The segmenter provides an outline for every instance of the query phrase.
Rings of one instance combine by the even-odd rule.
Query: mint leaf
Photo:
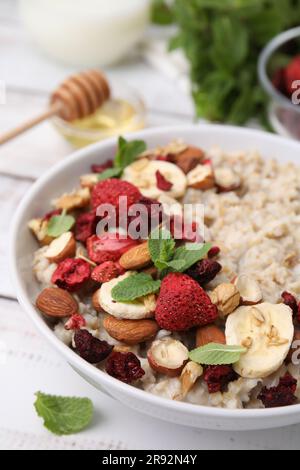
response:
[[[135,161],[136,158],[146,150],[146,143],[143,141],[133,141],[129,142],[121,136],[119,139],[119,146],[118,151],[115,158],[114,164],[115,168],[124,170],[128,166]]]
[[[92,401],[86,398],[64,397],[44,394],[38,391],[36,395],[37,398],[34,404],[36,411],[39,417],[43,418],[45,427],[51,432],[57,435],[66,435],[78,433],[89,425],[92,419],[93,413],[93,406]]]
[[[61,215],[53,216],[48,223],[47,228],[47,235],[54,238],[58,238],[59,237],[63,234],[67,232],[73,227],[75,223],[75,219],[73,216],[67,215],[67,214],[66,210],[64,210]]]
[[[240,346],[231,346],[214,343],[210,343],[203,347],[198,348],[190,352],[189,355],[190,360],[191,360],[202,365],[229,365],[234,364],[239,361],[241,355],[247,352],[248,350]]]
[[[123,169],[119,168],[110,168],[99,174],[97,178],[98,178],[98,181],[102,181],[113,178],[117,178],[121,176],[123,171]]]
[[[127,278],[119,283],[112,290],[112,297],[115,301],[120,302],[131,302],[139,298],[159,291],[161,283],[159,280],[155,281],[150,275],[143,273],[132,275]]]
[[[170,5],[164,0],[152,0],[152,4],[151,19],[153,23],[160,25],[169,25],[173,23],[174,21],[174,17],[172,9]]]
[[[184,272],[200,260],[204,258],[212,247],[210,243],[203,244],[191,243],[181,247],[176,250],[174,257],[174,261],[178,260],[182,262],[182,266],[178,270],[180,272]]]
[[[156,267],[160,270],[164,269],[168,267],[167,263],[172,260],[175,252],[175,242],[168,230],[158,228],[151,233],[148,241],[148,245],[152,261],[153,261]]]

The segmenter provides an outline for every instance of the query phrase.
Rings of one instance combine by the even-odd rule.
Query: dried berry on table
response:
[[[77,330],[74,335],[75,351],[84,359],[88,362],[92,364],[96,364],[106,359],[110,355],[113,350],[113,346],[109,345],[106,341],[101,341],[86,330]]]
[[[145,373],[141,366],[140,360],[131,352],[127,353],[113,352],[110,356],[107,361],[106,368],[106,372],[113,377],[125,383],[129,384],[143,377]]]
[[[76,259],[68,258],[60,263],[55,271],[52,276],[52,283],[57,285],[57,286],[70,292],[75,292],[82,288],[86,282],[90,279],[91,269],[89,263],[81,259]]]

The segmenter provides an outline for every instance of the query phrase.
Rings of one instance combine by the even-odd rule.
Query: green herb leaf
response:
[[[49,221],[47,227],[47,235],[54,238],[58,238],[59,237],[63,234],[67,232],[73,227],[75,223],[75,219],[73,216],[67,215],[67,214],[66,210],[64,210],[61,215],[53,216]]]
[[[152,11],[151,18],[153,23],[160,25],[169,25],[173,23],[174,19],[173,11],[170,5],[164,0],[153,0],[152,3]]]
[[[131,302],[137,299],[145,296],[159,291],[161,285],[161,281],[157,280],[155,281],[150,275],[143,273],[132,275],[122,281],[115,286],[112,290],[112,297],[115,301],[120,302]]]
[[[210,343],[203,347],[198,348],[190,352],[189,355],[190,360],[203,365],[229,365],[234,364],[239,361],[241,355],[247,352],[247,349],[240,346],[231,346],[214,343]]]
[[[117,154],[115,158],[114,164],[115,168],[124,170],[128,166],[134,162],[136,158],[146,150],[146,143],[143,141],[133,141],[129,142],[121,136],[119,139],[119,146]]]
[[[89,425],[92,419],[93,413],[93,405],[90,399],[84,398],[66,397],[47,395],[39,392],[35,394],[37,398],[34,404],[36,411],[39,417],[43,418],[45,427],[51,432],[57,435],[68,435],[78,433]]]
[[[164,269],[168,267],[167,263],[172,260],[175,252],[175,242],[171,235],[169,231],[165,229],[158,228],[151,233],[148,241],[148,245],[152,261],[153,261],[156,267],[160,270]]]
[[[174,257],[174,261],[178,260],[182,262],[182,266],[179,270],[180,272],[184,272],[196,263],[205,257],[211,248],[213,246],[209,243],[204,244],[190,243],[177,249]]]
[[[117,178],[121,176],[123,171],[123,169],[119,168],[110,168],[99,174],[97,178],[98,178],[98,181],[102,181],[113,178]]]

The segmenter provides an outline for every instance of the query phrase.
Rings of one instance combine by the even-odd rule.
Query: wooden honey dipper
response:
[[[51,96],[49,109],[40,115],[28,121],[22,125],[0,136],[0,145],[5,143],[20,135],[44,121],[54,116],[58,116],[65,120],[70,122],[75,120],[84,118],[92,114],[108,100],[111,94],[109,85],[105,76],[99,70],[90,70],[72,76],[67,79],[55,90]]]

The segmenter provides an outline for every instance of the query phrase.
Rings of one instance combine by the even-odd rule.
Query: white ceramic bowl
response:
[[[212,408],[177,402],[158,397],[123,383],[102,372],[82,359],[60,341],[56,337],[34,305],[34,301],[39,291],[39,285],[33,276],[31,267],[33,254],[37,246],[27,227],[28,220],[49,210],[49,200],[65,191],[73,189],[82,173],[86,173],[91,163],[103,161],[114,154],[116,140],[109,140],[86,148],[65,159],[34,184],[20,205],[15,216],[12,230],[10,251],[13,280],[17,296],[21,305],[41,333],[57,352],[61,354],[76,371],[92,385],[128,406],[149,415],[168,421],[192,427],[220,430],[243,430],[264,429],[300,423],[300,404],[289,407],[265,410],[229,410]],[[226,150],[246,150],[257,149],[266,158],[275,157],[284,162],[289,160],[300,163],[300,147],[299,143],[258,131],[214,125],[201,125],[154,129],[143,131],[130,135],[130,139],[144,139],[150,147],[166,144],[173,139],[182,138],[187,142],[207,149],[217,144]]]

